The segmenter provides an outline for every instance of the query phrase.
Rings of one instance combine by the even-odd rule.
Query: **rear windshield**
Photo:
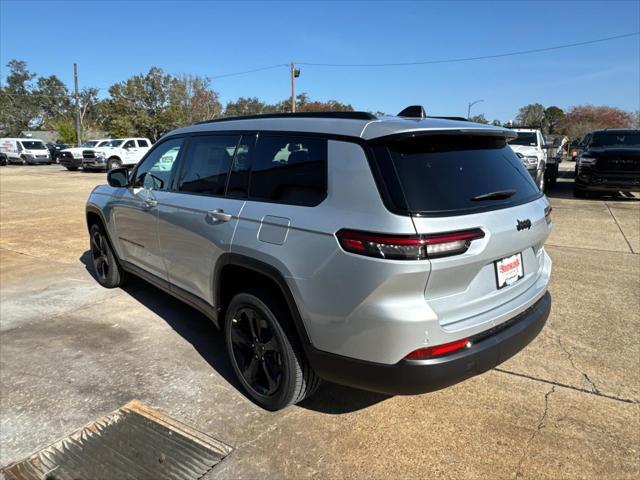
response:
[[[517,132],[518,137],[508,142],[512,145],[529,146],[537,146],[537,136],[535,132]]]
[[[636,146],[640,145],[640,131],[629,131],[627,132],[600,132],[594,133],[591,145],[592,147],[611,146]]]
[[[460,214],[506,207],[527,202],[539,197],[541,193],[519,159],[503,138],[498,137],[466,135],[426,135],[387,143],[375,148],[382,175],[392,201],[400,209],[419,214]]]
[[[46,147],[42,142],[38,141],[23,141],[25,140],[21,141],[21,142],[24,148],[28,150],[44,150],[47,148]]]

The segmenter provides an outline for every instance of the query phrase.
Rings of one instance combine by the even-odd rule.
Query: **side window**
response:
[[[284,203],[307,206],[317,205],[324,199],[327,189],[327,139],[287,136],[272,136],[266,135],[258,137],[254,154],[251,176],[249,198],[266,200]]]
[[[152,151],[137,168],[133,185],[134,188],[145,188],[153,190],[168,190],[170,185],[171,175],[176,163],[175,163],[183,143],[183,138],[176,138],[165,141]]]
[[[140,147],[145,147],[143,148],[149,147],[149,145],[147,141],[142,139],[137,140],[139,148]]]
[[[23,148],[23,147],[21,143],[22,142],[16,142],[17,150],[18,152],[22,152]]]
[[[247,198],[250,175],[251,160],[254,148],[256,137],[255,133],[252,135],[243,135],[238,145],[237,152],[231,170],[231,175],[228,182],[226,195],[230,197],[239,198]]]
[[[129,140],[124,144],[122,148],[134,148],[136,147],[135,142],[134,140]]]
[[[187,192],[218,196],[224,195],[228,174],[240,139],[240,135],[228,136],[206,135],[208,136],[195,136],[191,138],[182,169],[177,190]]]

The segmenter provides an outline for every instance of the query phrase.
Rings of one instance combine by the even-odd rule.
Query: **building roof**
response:
[[[367,140],[409,132],[434,130],[439,131],[445,131],[449,130],[474,132],[510,136],[516,136],[511,130],[501,127],[476,123],[438,118],[419,118],[389,117],[377,118],[364,112],[352,112],[354,118],[344,115],[329,116],[325,113],[314,115],[283,114],[223,119],[204,122],[175,130],[169,134],[224,131],[285,131],[314,133],[355,137]]]

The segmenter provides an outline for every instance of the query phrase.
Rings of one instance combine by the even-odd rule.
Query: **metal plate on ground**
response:
[[[0,469],[0,477],[9,480],[56,480],[173,479],[178,480],[199,479],[231,452],[231,447],[189,427],[137,401],[131,401],[121,408],[78,430],[61,440],[23,460]]]

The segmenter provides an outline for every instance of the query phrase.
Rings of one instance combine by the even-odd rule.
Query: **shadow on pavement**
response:
[[[227,357],[223,334],[206,316],[163,291],[137,277],[132,276],[131,280],[122,290],[160,317],[177,333],[190,343],[207,363],[238,391],[242,393],[242,388],[237,380]],[[297,405],[302,408],[328,414],[343,414],[363,409],[389,398],[389,396],[355,389],[323,381],[316,394]],[[79,259],[95,280],[90,252],[86,251]]]

